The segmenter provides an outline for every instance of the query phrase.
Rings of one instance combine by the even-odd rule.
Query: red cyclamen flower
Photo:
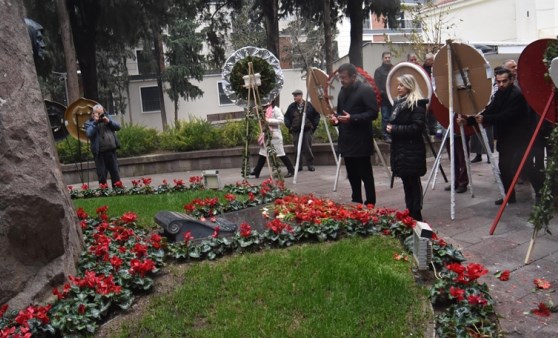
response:
[[[481,295],[469,295],[467,299],[469,304],[473,306],[476,305],[478,305],[483,306],[487,304],[487,300]]]
[[[548,317],[550,316],[550,310],[547,306],[546,304],[541,302],[540,304],[539,302],[537,309],[535,309],[531,310],[532,313],[539,316]]]
[[[452,286],[451,288],[450,286],[450,293],[451,297],[457,299],[455,300],[460,301],[464,299],[465,290],[458,288]]]
[[[214,231],[212,235],[212,238],[217,238],[219,236],[220,228],[221,227],[217,226],[214,229]]]
[[[551,286],[550,282],[546,280],[543,278],[538,278],[534,279],[534,281],[535,286],[539,289],[549,289]]]
[[[184,238],[184,242],[187,244],[194,239],[194,238],[191,233],[190,231],[189,231],[185,233]]]
[[[123,215],[122,215],[120,219],[126,224],[135,222],[137,220],[137,216],[134,212],[128,211],[130,212],[127,212]]]
[[[504,270],[500,275],[498,278],[500,279],[498,280],[504,281],[508,281],[510,276],[510,271],[508,270]]]
[[[246,238],[250,236],[252,232],[251,226],[247,223],[242,223],[240,226],[240,236]]]

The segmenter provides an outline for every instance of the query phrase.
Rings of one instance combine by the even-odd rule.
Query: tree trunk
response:
[[[363,33],[363,20],[364,16],[363,5],[363,0],[348,0],[347,9],[347,13],[350,19],[351,25],[350,36],[351,40],[349,52],[349,62],[358,67],[363,67],[363,62],[362,45],[363,41],[362,37]]]
[[[76,52],[73,39],[69,16],[65,0],[56,0],[56,10],[60,26],[60,31],[64,52],[67,77],[67,105],[69,105],[80,98],[80,91],[77,70],[78,70],[76,58]]]
[[[333,71],[333,48],[332,43],[333,39],[332,37],[333,31],[332,26],[331,9],[330,4],[331,0],[324,0],[323,6],[323,16],[324,34],[325,52],[326,70],[327,74],[331,74]]]
[[[264,0],[264,3],[262,7],[265,22],[267,42],[267,49],[272,53],[280,60],[279,28],[279,24],[278,13],[279,7],[278,0]],[[275,101],[278,106],[280,103],[280,99],[278,96]]]
[[[81,72],[83,87],[84,97],[98,101],[97,75],[96,64],[96,28],[100,9],[100,5],[98,1],[85,1],[67,0],[67,6],[73,35],[77,58],[79,62],[79,67]]]
[[[165,66],[164,61],[163,44],[162,39],[162,35],[158,26],[153,23],[152,27],[154,47],[154,55],[157,62],[156,73],[157,71],[157,83],[159,92],[160,106],[163,130],[167,130],[168,128],[167,116],[166,115],[164,91],[163,85],[162,76]]]
[[[279,36],[279,31],[278,8],[279,10],[278,0],[264,0],[263,10],[263,14],[265,22],[266,33],[267,41],[267,49],[275,55],[279,59],[280,55]]]

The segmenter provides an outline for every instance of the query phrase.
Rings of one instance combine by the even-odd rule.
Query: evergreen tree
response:
[[[164,41],[167,51],[165,54],[168,65],[165,69],[163,75],[164,80],[168,82],[169,88],[165,90],[174,103],[174,116],[175,124],[178,120],[178,104],[180,96],[186,100],[194,99],[203,95],[203,91],[198,87],[189,82],[192,78],[199,81],[203,80],[204,68],[204,58],[201,56],[202,44],[201,34],[196,32],[197,24],[190,18],[176,18],[168,27],[168,33],[164,37]]]

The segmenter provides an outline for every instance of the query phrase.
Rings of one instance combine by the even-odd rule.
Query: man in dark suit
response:
[[[337,111],[335,115],[330,115],[330,122],[339,127],[338,149],[344,160],[348,177],[352,190],[352,202],[362,203],[362,184],[364,184],[366,197],[365,204],[376,204],[376,198],[371,160],[373,152],[373,136],[372,121],[378,117],[378,107],[375,94],[371,86],[357,80],[357,71],[355,66],[347,63],[340,66],[338,70],[338,76],[342,86],[338,98]]]
[[[498,88],[491,102],[482,113],[475,116],[471,116],[467,118],[468,124],[481,123],[485,123],[494,126],[494,134],[497,141],[497,150],[499,154],[499,168],[503,185],[506,192],[510,189],[513,178],[518,168],[531,135],[529,125],[528,105],[519,88],[514,83],[514,78],[510,69],[503,68],[495,71],[496,83]],[[509,203],[516,203],[515,191],[510,195]],[[504,199],[497,199],[494,204],[500,205]]]

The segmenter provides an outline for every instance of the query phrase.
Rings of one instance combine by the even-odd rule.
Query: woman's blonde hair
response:
[[[423,99],[424,97],[420,88],[417,81],[416,81],[415,77],[409,74],[403,74],[396,79],[404,86],[402,87],[408,88],[409,92],[406,99],[408,106],[412,108],[412,107],[417,106],[419,100]]]

